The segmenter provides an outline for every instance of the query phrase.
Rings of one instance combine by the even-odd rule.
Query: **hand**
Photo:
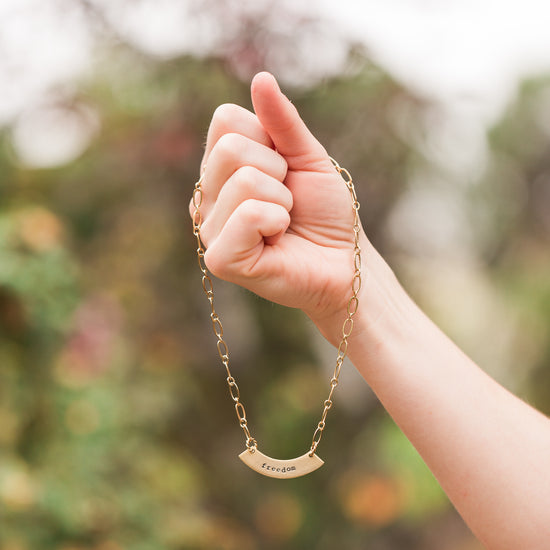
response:
[[[337,315],[341,326],[350,295],[353,272],[353,227],[354,216],[350,193],[322,145],[312,135],[289,100],[281,93],[274,77],[267,73],[260,73],[252,81],[251,92],[255,114],[235,105],[224,105],[216,110],[209,129],[206,148],[202,164],[204,168],[201,237],[206,248],[205,263],[214,275],[245,287],[265,298],[283,305],[302,309],[318,324]],[[195,212],[192,203],[189,212]]]

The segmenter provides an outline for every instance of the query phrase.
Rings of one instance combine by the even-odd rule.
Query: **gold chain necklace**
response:
[[[353,229],[354,235],[354,272],[351,286],[352,294],[347,305],[347,316],[342,327],[340,344],[337,349],[336,365],[330,383],[330,390],[327,398],[324,402],[321,417],[315,429],[309,451],[297,458],[286,460],[274,459],[260,452],[256,440],[250,433],[245,408],[241,401],[239,388],[235,379],[231,373],[229,365],[229,349],[223,337],[223,327],[219,316],[215,309],[213,284],[204,260],[205,251],[201,239],[202,216],[200,210],[203,198],[202,186],[204,171],[194,186],[192,202],[194,208],[193,219],[193,233],[197,240],[198,265],[202,273],[202,286],[210,305],[210,314],[213,330],[217,338],[216,346],[221,362],[225,368],[227,375],[226,380],[240,426],[244,433],[246,449],[239,455],[240,459],[252,469],[266,476],[278,478],[292,478],[302,476],[319,468],[324,462],[315,454],[326,425],[326,417],[333,404],[333,394],[339,382],[339,377],[348,347],[348,340],[354,327],[354,317],[357,312],[359,303],[358,296],[362,283],[361,274],[361,250],[359,245],[360,225],[359,211],[360,207],[350,173],[331,158],[334,167],[342,177],[351,195],[354,215]]]

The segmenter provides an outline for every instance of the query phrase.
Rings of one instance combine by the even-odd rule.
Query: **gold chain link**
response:
[[[229,365],[229,350],[227,344],[223,338],[223,327],[220,318],[215,309],[213,284],[204,260],[205,250],[202,243],[200,232],[202,224],[202,215],[200,209],[203,199],[202,182],[203,184],[204,170],[193,189],[192,203],[194,210],[192,219],[193,227],[193,233],[197,241],[197,255],[199,268],[202,273],[202,286],[209,302],[211,311],[210,315],[213,331],[217,339],[216,345],[221,362],[225,368],[227,376],[226,380],[240,426],[245,435],[247,449],[254,453],[257,447],[257,442],[250,433],[244,405],[241,401],[239,388],[235,379],[231,373]],[[351,195],[354,215],[353,229],[354,235],[354,274],[352,280],[352,294],[347,305],[347,316],[342,327],[342,337],[337,350],[336,365],[330,383],[330,390],[327,398],[324,402],[321,417],[314,432],[309,455],[313,456],[319,444],[326,425],[326,419],[329,411],[333,404],[332,397],[339,380],[341,369],[348,350],[348,340],[354,327],[354,317],[357,312],[359,303],[358,296],[362,284],[361,273],[361,252],[359,241],[361,227],[360,223],[359,212],[360,207],[350,173],[339,165],[334,159],[330,158],[335,168],[343,179]]]
[[[352,332],[354,324],[354,317],[357,312],[359,303],[358,296],[362,284],[361,273],[361,251],[359,243],[360,233],[361,228],[359,214],[360,203],[357,198],[351,175],[346,168],[342,168],[331,156],[330,158],[335,168],[342,177],[351,195],[354,215],[353,229],[354,235],[354,274],[352,280],[352,295],[349,300],[347,306],[347,316],[342,327],[342,337],[337,350],[336,365],[330,383],[330,390],[327,398],[324,402],[321,417],[314,432],[309,455],[313,456],[319,444],[326,426],[326,419],[329,411],[333,404],[333,394],[339,382],[339,377],[344,360],[347,354],[348,344],[348,340]]]
[[[192,202],[194,208],[193,219],[193,233],[197,240],[197,252],[198,264],[202,274],[202,286],[209,302],[211,311],[210,315],[213,331],[217,338],[216,345],[221,362],[225,368],[227,376],[226,379],[231,399],[233,400],[236,413],[239,423],[246,437],[246,447],[253,453],[257,447],[257,443],[249,431],[245,408],[240,399],[240,391],[236,381],[232,375],[229,366],[229,350],[227,344],[223,338],[223,326],[220,318],[215,309],[213,284],[204,260],[205,250],[202,244],[200,233],[202,222],[202,216],[200,210],[203,198],[202,185],[204,171],[199,180],[196,182],[193,193]]]

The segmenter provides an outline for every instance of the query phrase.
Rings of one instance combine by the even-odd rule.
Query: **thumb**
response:
[[[281,91],[276,80],[270,73],[262,72],[253,77],[251,88],[251,93],[254,109],[260,122],[271,138],[278,152],[286,158],[289,169],[299,170],[305,168],[312,169],[316,164],[332,169],[326,150],[312,134],[304,123],[295,107]]]

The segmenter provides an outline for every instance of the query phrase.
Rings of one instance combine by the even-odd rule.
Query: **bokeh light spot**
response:
[[[386,526],[399,517],[405,505],[405,493],[395,480],[385,476],[366,474],[350,474],[343,479],[341,490],[341,501],[344,513],[350,520],[363,526],[380,527]]]

